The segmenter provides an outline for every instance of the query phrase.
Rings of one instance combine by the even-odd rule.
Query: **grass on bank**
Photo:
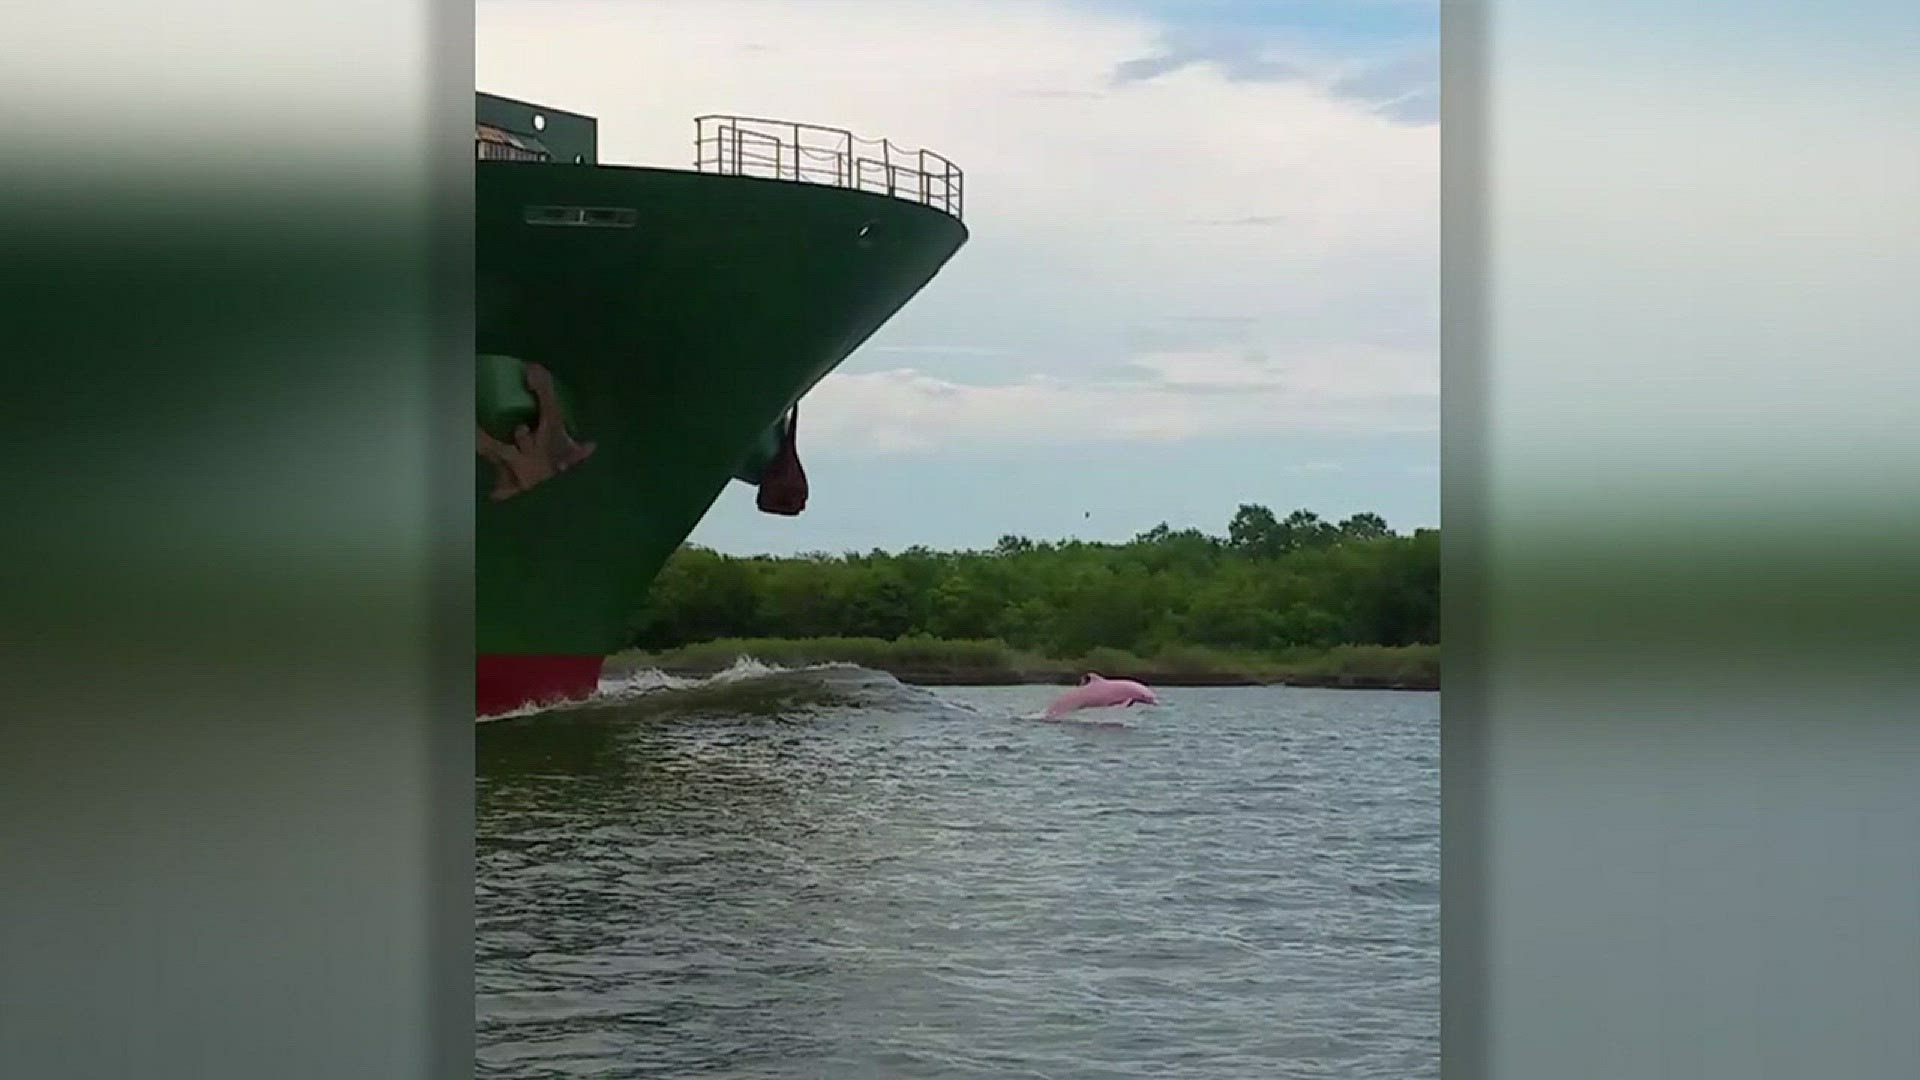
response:
[[[1112,677],[1209,679],[1326,685],[1438,687],[1440,649],[1435,645],[1391,646],[1352,645],[1323,650],[1295,650],[1275,655],[1232,653],[1195,646],[1176,646],[1145,657],[1114,649],[1096,649],[1076,658],[1044,657],[1016,650],[997,640],[950,640],[925,637],[900,638],[724,639],[694,644],[660,653],[626,652],[615,658],[615,663],[701,673],[720,671],[742,657],[788,667],[827,663],[850,663],[893,674],[911,682],[914,677],[986,683],[1053,680],[1093,670]]]

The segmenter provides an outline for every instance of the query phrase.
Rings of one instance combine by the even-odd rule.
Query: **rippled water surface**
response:
[[[1438,1077],[1438,695],[1256,688],[1163,690],[1163,706],[1105,713],[1084,724],[1029,721],[1056,688],[916,689],[858,669],[740,672],[696,686],[645,681],[582,707],[478,725],[478,1074],[485,1077],[1263,1077],[1421,1078]]]

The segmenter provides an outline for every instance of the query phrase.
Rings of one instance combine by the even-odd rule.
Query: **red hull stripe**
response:
[[[603,657],[597,656],[548,655],[480,655],[477,661],[476,716],[498,715],[532,704],[589,698],[597,688]]]

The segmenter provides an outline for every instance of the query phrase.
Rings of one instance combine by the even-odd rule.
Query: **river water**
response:
[[[1438,695],[1261,688],[1164,690],[1162,707],[1107,711],[1080,724],[1031,721],[1057,687],[917,689],[853,667],[781,672],[746,666],[701,683],[642,675],[585,706],[478,724],[477,1007],[479,1076],[526,1078],[716,1077],[1423,1078],[1438,1077]]]

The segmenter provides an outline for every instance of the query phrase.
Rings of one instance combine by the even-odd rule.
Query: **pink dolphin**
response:
[[[1082,679],[1080,685],[1062,695],[1049,705],[1044,714],[1050,719],[1078,709],[1112,706],[1130,706],[1136,704],[1158,704],[1157,697],[1149,688],[1135,681],[1122,679],[1112,680],[1106,679],[1096,673],[1087,673]]]

